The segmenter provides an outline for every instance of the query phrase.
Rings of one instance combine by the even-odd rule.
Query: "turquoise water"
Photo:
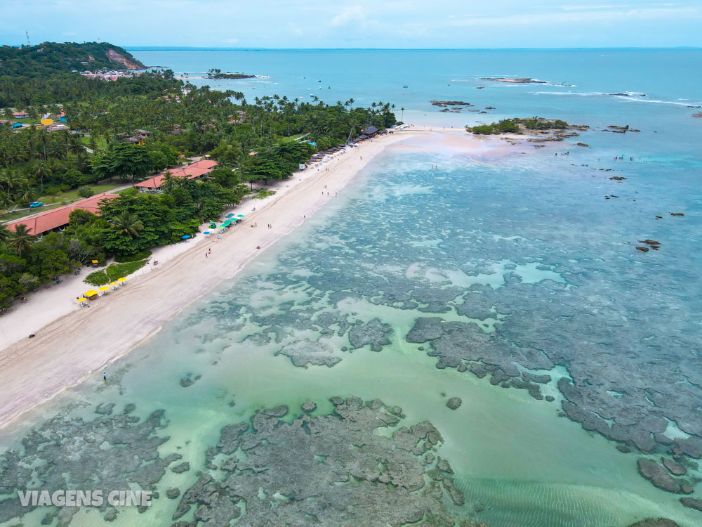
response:
[[[454,125],[512,115],[540,115],[589,124],[593,128],[575,140],[541,149],[521,148],[503,158],[475,158],[440,145],[411,143],[378,159],[333,206],[309,222],[293,237],[252,264],[237,281],[189,310],[111,371],[111,385],[91,381],[44,407],[3,440],[10,447],[30,428],[55,415],[93,420],[97,403],[134,404],[139,418],[165,408],[167,423],[157,434],[169,439],[157,448],[161,456],[177,452],[195,469],[179,475],[167,471],[156,485],[162,496],[168,487],[189,488],[223,425],[248,417],[259,408],[314,400],[326,413],[330,396],[357,396],[401,406],[409,424],[429,419],[443,436],[439,454],[449,460],[467,500],[462,514],[496,527],[626,526],[645,517],[668,517],[687,527],[701,524],[702,514],[682,507],[676,495],[658,490],[636,473],[639,457],[661,458],[673,440],[690,452],[702,437],[701,274],[702,120],[691,118],[702,95],[699,51],[277,52],[136,51],[142,61],[184,72],[203,72],[211,67],[264,75],[269,78],[224,83],[252,97],[268,93],[306,97],[316,89],[328,99],[390,100],[406,108],[405,120]],[[178,501],[159,499],[146,513],[123,509],[113,525],[168,525]],[[491,114],[443,114],[432,110],[430,99],[464,99],[480,107],[495,106]],[[528,76],[570,86],[498,85],[479,78],[493,75]],[[549,375],[549,381],[536,387],[540,400],[510,383],[524,374]],[[102,525],[102,512],[82,509],[70,525]],[[609,124],[631,124],[639,133],[617,134],[600,131]],[[660,240],[661,249],[643,254],[634,248],[645,238]],[[25,516],[25,525],[38,525],[47,510],[37,510]],[[71,483],[86,485],[92,476],[73,469]],[[456,412],[446,408],[447,397],[460,397],[464,403]],[[605,434],[628,443],[632,451],[624,455]],[[602,95],[622,91],[647,93],[645,97]],[[689,454],[689,479],[700,477]]]

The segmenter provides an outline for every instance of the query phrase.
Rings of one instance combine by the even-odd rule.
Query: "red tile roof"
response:
[[[218,163],[212,160],[201,160],[186,166],[168,169],[153,177],[134,185],[137,188],[150,189],[154,190],[160,188],[168,174],[176,178],[197,179],[211,172],[216,167]]]
[[[17,226],[21,224],[26,225],[31,235],[37,235],[45,233],[68,224],[71,212],[78,209],[87,211],[98,215],[100,211],[100,204],[102,201],[115,199],[119,195],[108,193],[102,193],[70,204],[30,216],[9,222],[4,226],[11,231],[15,231]]]

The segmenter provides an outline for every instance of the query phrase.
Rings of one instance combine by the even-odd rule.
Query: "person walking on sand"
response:
[[[107,382],[107,375],[106,371],[103,371],[103,380],[106,385]]]

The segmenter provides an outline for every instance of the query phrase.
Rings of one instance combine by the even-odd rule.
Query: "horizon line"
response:
[[[175,45],[122,45],[119,46],[129,50],[165,50],[232,51],[565,51],[630,50],[702,50],[702,46],[689,45],[669,46],[613,46],[583,47],[435,47],[419,47],[415,48],[405,47],[272,47],[250,46],[197,46]]]

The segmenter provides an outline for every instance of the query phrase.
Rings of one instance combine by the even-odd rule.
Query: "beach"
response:
[[[275,194],[262,200],[249,199],[233,210],[246,215],[246,222],[220,237],[202,235],[188,242],[155,250],[150,265],[131,276],[127,285],[91,303],[89,309],[79,309],[72,299],[89,286],[82,282],[87,270],[36,296],[0,318],[0,384],[4,387],[0,405],[0,429],[22,414],[91,376],[99,376],[107,366],[159,331],[163,324],[172,319],[186,307],[216,290],[222,284],[236,276],[251,260],[288,235],[329,202],[372,161],[390,147],[421,136],[423,145],[437,141],[452,150],[479,152],[487,147],[504,149],[503,145],[468,136],[462,129],[420,128],[412,127],[394,131],[332,155],[274,186]]]

